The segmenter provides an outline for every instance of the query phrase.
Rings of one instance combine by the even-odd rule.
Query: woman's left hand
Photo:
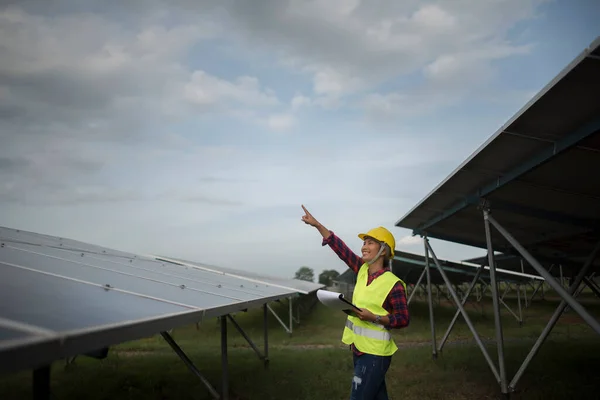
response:
[[[367,309],[362,307],[361,311],[355,310],[354,311],[360,320],[372,322],[376,319],[376,315],[371,312]]]

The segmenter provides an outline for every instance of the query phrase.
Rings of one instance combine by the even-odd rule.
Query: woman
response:
[[[382,227],[374,228],[367,233],[357,235],[363,240],[362,257],[357,256],[343,241],[317,221],[302,204],[305,214],[301,220],[316,228],[323,237],[322,245],[328,245],[357,275],[357,280],[353,294],[352,302],[362,311],[356,311],[355,315],[348,316],[341,341],[349,345],[353,351],[354,375],[352,382],[351,400],[388,400],[385,376],[391,362],[391,358],[397,349],[389,331],[409,326],[409,317],[405,294],[406,288],[404,283],[391,272],[391,263],[394,255],[395,239],[389,231]]]

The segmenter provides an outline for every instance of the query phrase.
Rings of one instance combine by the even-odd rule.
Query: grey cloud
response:
[[[473,4],[465,1],[438,2],[444,13],[457,20],[451,27],[437,26],[435,18],[440,19],[433,11],[421,17],[431,19],[431,24],[419,20],[415,14],[422,2],[397,2],[390,1],[362,2],[347,16],[339,15],[335,9],[343,4],[335,1],[309,4],[323,4],[321,9],[308,9],[308,2],[266,0],[259,2],[230,2],[229,12],[236,25],[243,28],[243,35],[270,44],[287,55],[301,60],[304,65],[327,65],[337,70],[362,77],[376,82],[391,76],[412,71],[442,55],[477,48],[484,50],[500,44],[509,45],[497,41],[515,22],[532,16],[535,8],[542,1],[534,0],[526,1],[514,0],[503,2]],[[382,40],[367,34],[382,28]]]
[[[243,178],[224,177],[212,176],[204,176],[198,178],[197,181],[201,183],[228,183],[251,182],[255,182],[259,181],[257,179]]]
[[[49,206],[47,205],[62,206],[90,204],[113,203],[136,201],[144,199],[139,193],[108,187],[92,188],[90,189],[73,187],[58,184],[60,185],[45,185],[44,190],[30,190],[23,187],[19,187],[7,190],[0,187],[0,203],[15,203],[23,205]]]
[[[209,196],[199,195],[194,195],[190,196],[186,196],[181,199],[186,202],[196,203],[200,203],[213,205],[234,206],[240,206],[244,204],[243,202],[234,200],[230,200],[215,198]]]
[[[20,170],[27,167],[30,164],[27,160],[21,157],[0,157],[0,172],[7,172],[9,173]]]

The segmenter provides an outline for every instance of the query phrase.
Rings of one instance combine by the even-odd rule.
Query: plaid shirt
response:
[[[397,329],[405,327],[409,325],[409,316],[406,297],[404,287],[401,282],[397,282],[392,289],[386,298],[382,306],[387,311],[390,322],[385,328],[388,329]],[[344,242],[330,230],[330,236],[322,241],[323,246],[328,245],[338,256],[343,261],[356,273],[358,274],[360,267],[364,264],[364,260],[353,252]],[[390,270],[389,267],[385,268],[369,275],[367,285],[370,285],[372,281],[385,272]],[[358,355],[362,354],[352,345],[353,351]]]

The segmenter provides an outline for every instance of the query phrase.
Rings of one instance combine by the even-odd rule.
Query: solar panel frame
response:
[[[0,373],[40,367],[59,359],[83,354],[120,343],[145,337],[180,326],[194,323],[263,305],[269,302],[298,296],[295,290],[214,273],[160,262],[151,258],[85,244],[73,244],[63,239],[0,227],[0,296],[4,295],[4,309],[0,306]],[[144,314],[130,315],[125,319],[117,317],[85,322],[73,319],[70,324],[48,323],[48,320],[60,316],[67,319],[84,311],[77,307],[86,302],[72,300],[74,286],[91,296],[93,292],[105,299],[122,298],[118,307],[108,306],[106,300],[100,301],[94,300],[98,310],[90,316],[98,318],[100,311],[113,310],[126,313],[134,311],[134,303],[149,311]],[[228,285],[230,289],[238,285],[246,286],[243,296],[207,306],[198,301],[181,302],[181,298],[166,295],[166,287],[172,288],[171,293],[187,291],[199,298],[203,295],[215,297],[215,295],[190,290],[209,277],[216,290]],[[145,280],[135,274],[143,271],[148,276],[150,268],[171,271],[170,282],[151,281],[157,290],[153,292],[138,290],[132,286],[124,286],[122,280],[111,280],[114,284],[105,287],[105,279],[97,276],[90,281],[83,271],[101,271],[107,279],[126,276],[132,282]],[[37,307],[42,304],[52,306],[52,297],[56,308],[67,298],[71,308],[63,307],[58,311],[48,313],[45,322],[36,321],[31,315],[40,315]],[[30,304],[15,313],[6,308],[25,304],[24,291],[37,303]],[[187,283],[183,289],[174,281]],[[63,285],[64,290],[56,290],[56,285]],[[42,283],[43,289],[31,287]],[[59,246],[60,242],[70,245]]]

